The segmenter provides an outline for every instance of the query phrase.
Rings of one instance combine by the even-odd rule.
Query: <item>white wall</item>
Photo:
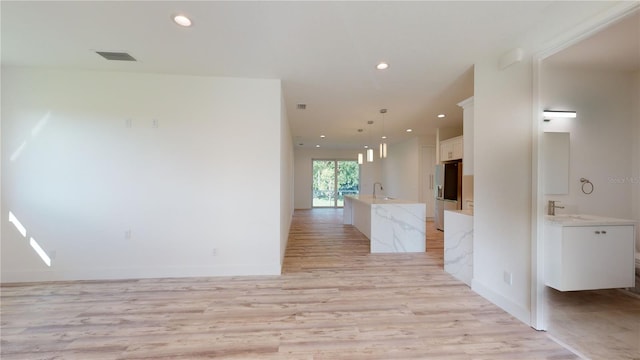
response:
[[[358,150],[334,150],[318,148],[312,149],[296,148],[294,152],[294,176],[295,182],[294,205],[295,209],[310,209],[312,205],[312,160],[332,159],[341,160],[352,160],[357,161]],[[367,194],[371,194],[373,190],[373,182],[382,182],[380,159],[377,158],[377,153],[373,163],[366,162],[360,166],[360,193]]]
[[[531,87],[532,77],[530,60],[500,71],[497,66],[499,55],[476,63],[475,68],[474,106],[475,110],[474,144],[475,148],[474,161],[474,268],[473,289],[491,300],[523,321],[528,322],[529,311],[531,212],[531,140]],[[505,272],[512,275],[512,285],[508,284],[503,280]]]
[[[580,213],[622,218],[632,218],[632,203],[633,147],[639,140],[633,136],[633,77],[628,72],[579,69],[571,67],[553,65],[553,56],[543,62],[541,73],[541,104],[544,108],[555,109],[568,109],[577,111],[577,119],[553,119],[543,125],[543,130],[549,132],[570,132],[569,195],[547,195],[544,200],[559,200],[564,209],[557,209],[558,213]],[[580,179],[588,178],[594,185],[593,193],[589,195],[582,193]]]
[[[281,171],[280,176],[280,215],[281,219],[280,234],[280,265],[283,263],[289,236],[289,232],[294,209],[294,166],[293,141],[287,116],[285,102],[283,97],[281,97],[281,106],[280,110],[281,120],[280,127],[281,125],[281,150],[280,167]]]
[[[104,72],[39,70],[23,68],[2,68],[2,281],[25,281],[226,275],[239,274],[279,274],[282,241],[286,220],[286,195],[281,194],[281,177],[286,178],[288,170],[280,164],[287,155],[284,125],[281,109],[280,81]],[[27,237],[34,237],[53,258],[52,268],[47,268],[7,219],[10,210],[27,228]]]
[[[633,130],[632,165],[632,217],[640,224],[640,71],[638,71],[633,76],[633,88],[631,94],[633,107],[632,123]],[[636,248],[640,253],[640,225],[639,226],[636,231]]]
[[[387,158],[382,161],[383,183],[386,195],[402,199],[414,201],[420,201],[420,152],[421,150],[419,137],[415,137],[400,143],[389,144]]]

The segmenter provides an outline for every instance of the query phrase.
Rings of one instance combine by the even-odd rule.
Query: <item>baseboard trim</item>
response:
[[[488,287],[473,278],[471,289],[475,292],[504,310],[508,313],[529,326],[531,325],[531,314],[529,310],[515,303],[501,295],[495,292]]]
[[[167,278],[207,277],[228,276],[266,276],[281,275],[281,264],[277,262],[273,264],[252,265],[213,266],[199,267],[174,267],[152,268],[132,268],[57,270],[50,269],[46,270],[20,271],[2,271],[1,283],[15,283],[61,281],[104,280],[125,280],[134,279]]]

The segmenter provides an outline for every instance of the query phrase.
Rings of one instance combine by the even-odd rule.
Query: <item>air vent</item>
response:
[[[130,55],[130,54],[122,52],[105,52],[97,51],[95,52],[108,60],[117,61],[138,61]]]
[[[306,104],[300,103],[298,104],[297,105],[297,109],[300,110],[305,110],[307,106]]]

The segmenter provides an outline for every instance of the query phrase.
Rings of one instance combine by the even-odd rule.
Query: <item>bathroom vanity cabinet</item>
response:
[[[545,281],[546,285],[561,291],[585,290],[634,287],[635,281],[635,225],[624,220],[591,217],[587,218],[583,216],[574,218],[560,217],[555,222],[547,220],[545,224]]]

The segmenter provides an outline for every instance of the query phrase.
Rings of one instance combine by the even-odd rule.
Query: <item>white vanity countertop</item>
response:
[[[546,215],[545,220],[551,224],[563,226],[595,226],[618,225],[636,225],[636,221],[627,219],[611,218],[593,215],[579,214],[562,214],[554,216]]]
[[[386,197],[388,196],[378,196],[374,199],[372,195],[365,195],[361,194],[359,195],[346,195],[344,196],[360,202],[370,205],[377,204],[375,205],[395,204],[393,205],[404,204],[425,204],[419,202],[401,199]]]
[[[444,210],[453,213],[461,214],[462,215],[473,216],[473,210],[469,209],[470,210]]]

